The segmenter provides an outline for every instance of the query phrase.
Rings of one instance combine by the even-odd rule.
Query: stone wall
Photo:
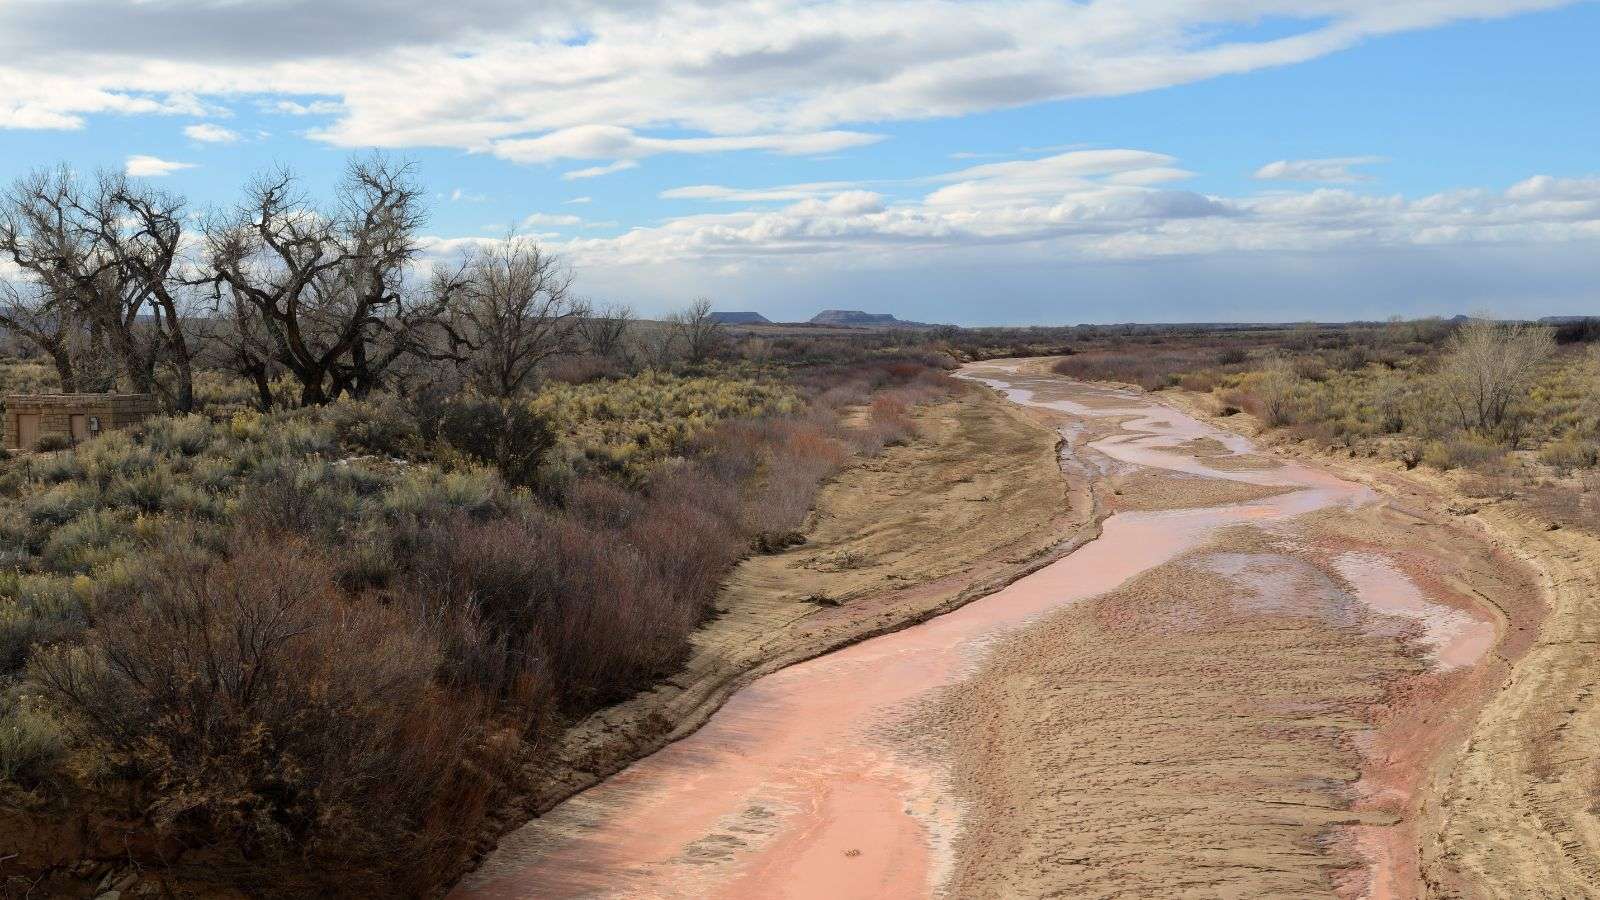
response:
[[[20,447],[19,415],[39,415],[38,437],[58,435],[71,442],[71,420],[73,415],[83,415],[88,419],[89,436],[136,425],[160,410],[158,400],[151,394],[51,394],[7,395],[4,401],[4,446],[8,449],[33,449]]]

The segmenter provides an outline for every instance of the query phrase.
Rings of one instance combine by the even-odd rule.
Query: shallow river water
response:
[[[1211,508],[1119,513],[1106,520],[1102,536],[1048,567],[949,614],[774,673],[737,692],[704,727],[563,804],[503,842],[502,847],[455,891],[458,897],[697,897],[892,898],[936,895],[950,868],[950,847],[962,821],[936,753],[913,753],[881,727],[910,705],[964,678],[995,637],[1053,610],[1113,589],[1127,579],[1205,544],[1219,527],[1245,522],[1268,526],[1316,509],[1375,501],[1369,489],[1293,462],[1270,468],[1218,468],[1176,447],[1197,438],[1212,438],[1234,453],[1253,452],[1250,442],[1135,394],[1104,390],[1076,400],[1045,399],[1051,380],[992,365],[969,368],[963,375],[983,381],[1017,403],[1049,408],[1078,419],[1123,418],[1119,431],[1090,445],[1114,463],[1292,489],[1263,500]],[[1453,609],[1433,603],[1380,554],[1351,554],[1336,565],[1361,602],[1392,616],[1417,620],[1437,667],[1468,665],[1494,642],[1493,628]],[[1263,602],[1271,602],[1273,574],[1237,554],[1216,554],[1207,564],[1236,577],[1251,578]]]

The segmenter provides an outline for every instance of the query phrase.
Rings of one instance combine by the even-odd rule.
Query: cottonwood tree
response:
[[[720,351],[726,339],[726,332],[722,325],[713,315],[712,302],[709,298],[701,297],[692,302],[689,307],[669,317],[669,332],[675,341],[683,346],[686,361],[693,366],[706,362]]]
[[[514,236],[491,247],[479,249],[468,258],[455,287],[444,283],[436,284],[434,294],[454,293],[449,308],[450,331],[461,364],[475,386],[486,393],[504,399],[529,386],[541,364],[554,357],[574,352],[579,345],[580,329],[590,313],[585,303],[571,295],[572,271],[558,256],[547,252],[531,239]]]
[[[261,386],[260,373],[275,365],[290,373],[299,384],[301,404],[322,404],[345,394],[363,396],[377,386],[388,368],[404,355],[433,353],[441,340],[435,335],[459,282],[436,283],[433,291],[410,290],[405,279],[419,252],[418,233],[425,220],[421,187],[413,178],[411,165],[376,154],[349,162],[332,209],[319,210],[300,192],[295,174],[284,167],[259,176],[247,186],[245,200],[229,215],[212,220],[206,227],[207,258],[216,303],[234,316],[232,348],[242,371],[256,382],[264,404],[273,400]]]
[[[1504,323],[1483,319],[1474,319],[1461,326],[1448,341],[1438,376],[1443,395],[1460,428],[1487,434],[1515,429],[1516,401],[1531,388],[1541,368],[1553,355],[1556,346],[1550,328],[1522,323]]]
[[[576,328],[586,350],[596,356],[608,359],[621,359],[627,354],[627,341],[635,316],[631,307],[619,304],[592,311],[577,321]]]
[[[89,183],[64,166],[36,172],[15,182],[0,201],[0,250],[22,274],[22,283],[10,282],[0,293],[0,323],[29,338],[54,361],[65,390],[108,388],[83,370],[102,348],[116,361],[124,387],[132,391],[159,393],[176,411],[188,411],[193,403],[191,342],[186,332],[190,325],[179,296],[187,287],[180,271],[184,246],[182,200],[133,183],[120,173],[102,173]],[[161,365],[171,369],[162,380],[156,372]]]

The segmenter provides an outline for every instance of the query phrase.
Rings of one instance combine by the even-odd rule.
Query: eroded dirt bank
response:
[[[1509,640],[1537,608],[1537,590],[1467,530],[1426,528],[1364,486],[1253,453],[1248,442],[1137,395],[1077,385],[1004,364],[968,368],[1059,429],[1107,487],[1114,514],[1100,539],[984,598],[938,618],[766,675],[738,692],[704,727],[518,830],[460,889],[462,896],[1102,896],[1342,894],[1348,896],[1414,896],[1422,880],[1417,848],[1423,779],[1521,648]]]

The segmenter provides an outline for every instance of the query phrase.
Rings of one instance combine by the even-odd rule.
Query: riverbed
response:
[[[1109,485],[1138,474],[1168,501],[1161,510],[1114,506],[1100,537],[1065,558],[944,616],[775,672],[738,691],[701,729],[575,797],[513,834],[455,893],[462,897],[900,897],[1163,892],[1181,870],[1202,868],[1215,890],[1298,890],[1373,897],[1411,894],[1412,810],[1423,764],[1448,737],[1445,728],[1401,735],[1391,725],[1398,713],[1425,715],[1461,698],[1496,639],[1495,623],[1428,572],[1427,549],[1363,539],[1363,526],[1381,530],[1376,493],[1314,466],[1272,459],[1243,438],[1136,392],[1084,385],[1003,363],[970,366],[962,373],[1053,419],[1075,462],[1098,470]],[[1261,826],[1261,794],[1329,812]],[[1216,482],[1237,486],[1245,501],[1184,507],[1185,492],[1203,481],[1214,504]],[[1181,679],[1161,670],[1167,653],[1189,667]],[[1253,646],[1267,654],[1244,667],[1228,665]],[[1164,786],[1145,778],[1184,757]],[[1211,678],[1220,689],[1196,694],[1186,678]],[[1252,636],[1294,636],[1288,651]],[[1248,745],[1272,735],[1255,768]],[[1141,826],[1150,814],[1172,817],[1166,828]],[[1235,847],[1205,848],[1236,833]],[[1115,739],[1138,734],[1138,747]]]

